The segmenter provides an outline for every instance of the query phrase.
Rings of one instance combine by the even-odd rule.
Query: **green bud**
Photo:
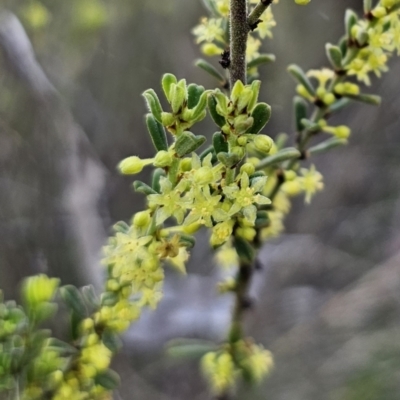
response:
[[[214,175],[211,168],[209,167],[202,167],[194,171],[194,180],[197,184],[202,185],[212,182]]]
[[[161,116],[161,121],[162,125],[167,127],[173,125],[175,122],[175,118],[173,114],[172,113],[164,112],[163,112]]]
[[[237,80],[234,85],[231,92],[231,99],[234,104],[236,104],[239,100],[245,87],[241,81],[239,80]]]
[[[49,302],[53,298],[61,280],[54,278],[50,278],[43,274],[40,274],[35,276],[31,277],[25,279],[22,286],[22,295],[26,304],[30,307],[35,307],[42,303]]]
[[[133,218],[132,222],[134,226],[138,228],[142,228],[147,226],[150,224],[151,220],[150,211],[148,210],[146,211],[144,211],[136,213]]]
[[[174,114],[180,113],[182,109],[184,104],[185,98],[186,93],[182,86],[177,85],[173,85],[171,89],[171,97],[170,102],[172,110]]]
[[[191,158],[185,158],[180,161],[180,170],[184,172],[187,172],[191,170],[192,168],[192,162]]]
[[[155,118],[158,122],[162,122],[162,113],[163,111],[159,100],[157,95],[153,89],[148,89],[142,94],[146,101],[148,107],[151,112]]]
[[[168,144],[165,130],[163,126],[155,118],[152,114],[146,114],[146,125],[154,146],[156,150],[160,151],[164,150],[164,151],[168,150]],[[165,114],[167,113],[162,113]]]
[[[236,109],[238,113],[240,113],[247,108],[254,94],[252,90],[249,86],[246,86],[242,91],[236,104]]]
[[[254,121],[253,117],[248,117],[247,114],[242,114],[235,118],[234,123],[235,134],[240,135],[246,132],[253,126],[254,122]]]
[[[183,133],[179,135],[175,143],[175,150],[178,156],[181,157],[194,151],[202,145],[206,141],[205,137],[200,135],[196,136],[192,133],[188,131],[184,131]]]
[[[271,108],[268,104],[264,103],[258,103],[254,108],[251,115],[253,119],[253,123],[251,127],[250,126],[246,133],[249,133],[256,134],[260,132],[268,122],[271,116]]]
[[[273,145],[273,140],[269,136],[263,135],[257,135],[254,140],[253,142],[257,150],[258,150],[264,153],[268,154],[271,149]]]
[[[228,105],[228,100],[229,100],[222,92],[217,89],[213,92],[213,96],[215,97],[217,103],[216,107],[216,111],[219,115],[223,116],[227,116],[229,114]]]
[[[186,108],[185,108],[181,114],[181,120],[188,122],[191,122],[193,118],[193,112],[194,110]]]
[[[154,159],[153,165],[156,167],[164,168],[170,166],[172,163],[172,156],[169,152],[162,150],[157,153]]]
[[[240,168],[240,172],[243,173],[243,172],[247,173],[248,176],[250,176],[255,172],[255,168],[253,164],[249,163],[244,163]]]
[[[118,167],[121,173],[125,175],[131,175],[140,173],[143,169],[146,164],[143,160],[136,156],[132,156],[123,160],[119,163]]]
[[[164,74],[162,78],[162,87],[166,98],[170,103],[171,99],[171,90],[172,86],[177,84],[177,78],[172,74],[166,73],[168,74]]]

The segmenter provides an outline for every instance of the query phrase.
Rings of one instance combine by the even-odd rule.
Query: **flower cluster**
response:
[[[222,393],[235,387],[238,378],[240,377],[249,382],[259,383],[272,369],[273,365],[272,354],[261,346],[253,343],[251,339],[242,339],[232,344],[226,345],[219,350],[206,353],[202,358],[201,363],[202,370],[212,389],[217,394]]]

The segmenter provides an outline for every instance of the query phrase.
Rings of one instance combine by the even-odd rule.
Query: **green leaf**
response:
[[[101,338],[103,343],[108,349],[114,353],[116,353],[122,346],[122,342],[121,340],[117,334],[108,330],[105,330],[102,334]]]
[[[80,318],[86,317],[87,312],[85,303],[83,297],[81,293],[75,286],[71,285],[67,285],[60,288],[60,293],[62,298],[66,304],[69,309]]]
[[[217,105],[217,101],[215,97],[213,95],[209,95],[208,98],[208,108],[211,116],[217,126],[222,127],[226,124],[226,122],[225,118],[218,113],[216,109]]]
[[[183,157],[183,156],[192,152],[198,149],[207,139],[203,136],[199,135],[197,136],[192,133],[188,131],[184,131],[183,133],[179,135],[175,143],[175,149],[176,153],[179,157]]]
[[[257,170],[264,169],[262,168],[270,167],[276,164],[290,160],[300,158],[301,154],[296,148],[290,147],[281,150],[274,154],[261,160],[259,164],[256,167]]]
[[[179,242],[183,244],[185,247],[189,248],[193,248],[196,242],[196,238],[191,235],[181,233],[180,235]]]
[[[214,146],[211,145],[208,147],[202,152],[199,155],[200,160],[203,161],[206,156],[211,153],[212,154],[212,158],[211,161],[213,165],[216,161],[217,160],[215,151]]]
[[[205,354],[211,351],[215,351],[218,347],[215,343],[201,340],[193,339],[187,339],[184,338],[180,339],[175,339],[168,342],[166,346],[166,354],[172,358],[181,359],[199,359]]]
[[[203,59],[199,59],[195,61],[195,65],[203,70],[215,78],[216,78],[222,85],[226,80],[214,66],[208,62]]]
[[[333,113],[339,111],[345,107],[350,103],[350,99],[344,97],[342,98],[331,105],[329,107],[327,111],[330,113]]]
[[[158,168],[154,170],[152,177],[152,188],[155,192],[160,193],[160,178],[166,176],[166,174],[164,170],[160,168]]]
[[[315,90],[313,86],[308,78],[302,69],[298,66],[294,64],[293,64],[288,67],[288,71],[294,78],[297,81],[304,86],[307,91],[310,95],[315,96]]]
[[[304,127],[301,121],[307,117],[308,109],[308,104],[303,98],[299,96],[295,96],[293,100],[294,106],[295,119],[296,127],[297,132],[301,132],[304,128]]]
[[[255,255],[255,251],[253,247],[248,241],[240,237],[235,237],[234,240],[234,246],[240,259],[242,262],[251,263],[254,261]]]
[[[340,48],[329,43],[327,43],[325,47],[327,56],[331,64],[337,72],[338,71],[342,70],[342,52]]]
[[[226,140],[224,135],[220,132],[216,132],[213,136],[213,148],[215,149],[215,153],[217,154],[221,152],[225,152],[227,153],[229,149],[229,146]]]
[[[252,125],[247,131],[247,133],[251,133],[256,134],[260,132],[268,122],[271,116],[271,108],[268,104],[264,103],[258,103],[254,108],[251,115],[254,121]]]
[[[108,369],[104,371],[97,374],[95,378],[95,383],[101,386],[110,391],[116,389],[120,384],[120,378],[118,374],[114,371],[110,369]]]
[[[314,155],[323,153],[328,151],[334,148],[345,145],[349,142],[348,141],[344,139],[340,139],[335,137],[332,138],[327,140],[312,147],[308,150],[310,154],[310,155]]]
[[[94,285],[87,285],[82,287],[81,292],[86,304],[94,310],[98,308],[100,304],[99,298],[98,297],[93,286]]]
[[[162,78],[162,87],[166,98],[170,103],[171,97],[171,91],[172,85],[178,84],[177,83],[177,79],[173,74],[167,73],[168,74],[164,74]]]
[[[142,193],[146,195],[153,194],[157,194],[157,192],[150,187],[150,186],[143,182],[138,180],[133,183],[134,190],[137,192]]]
[[[239,163],[241,159],[239,155],[234,153],[221,152],[217,154],[217,156],[218,160],[227,167],[230,168],[234,167],[235,166]]]
[[[193,110],[193,114],[191,120],[196,122],[205,109],[207,105],[208,92],[203,92],[197,104]]]
[[[373,105],[380,105],[382,100],[380,96],[376,95],[366,94],[350,95],[346,94],[345,97],[350,99],[368,104]]]
[[[266,63],[275,62],[276,58],[274,54],[259,54],[261,55],[257,57],[251,61],[247,64],[247,69],[249,70],[251,69],[259,66]]]
[[[157,121],[161,123],[162,122],[161,117],[163,111],[160,102],[156,93],[153,89],[148,89],[142,94],[145,99],[149,109]]]
[[[155,117],[151,114],[146,114],[146,124],[152,140],[153,144],[157,151],[162,151],[160,150],[168,151],[168,146],[167,139],[165,130],[161,123],[157,121]]]
[[[347,9],[345,13],[345,24],[346,34],[347,38],[351,39],[351,32],[352,28],[358,21],[358,17],[356,13],[352,10],[351,9]]]
[[[106,306],[111,306],[115,305],[118,301],[119,300],[117,295],[115,293],[111,292],[103,292],[101,296],[101,305]]]
[[[189,85],[188,86],[188,102],[187,107],[190,109],[194,108],[198,103],[202,94],[203,94],[205,90],[203,86],[200,86],[196,84],[191,84]]]
[[[66,356],[78,353],[78,349],[70,344],[56,338],[50,338],[47,344],[47,347],[51,350],[53,350],[62,355],[66,355]]]

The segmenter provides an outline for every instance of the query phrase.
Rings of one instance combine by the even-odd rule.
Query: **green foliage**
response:
[[[104,251],[105,285],[99,296],[89,287],[79,289],[69,285],[59,288],[59,280],[40,275],[26,279],[22,290],[23,306],[0,300],[0,390],[25,399],[109,399],[120,378],[110,368],[112,356],[121,346],[119,335],[138,319],[145,307],[155,308],[162,297],[165,264],[184,274],[190,250],[195,244],[194,233],[203,228],[209,231],[210,247],[217,249],[216,261],[235,267],[236,277],[220,284],[220,291],[233,293],[236,300],[230,329],[225,341],[218,344],[195,342],[171,345],[168,352],[173,355],[202,357],[201,366],[213,392],[223,395],[233,390],[240,378],[250,383],[258,383],[272,370],[272,354],[243,335],[242,322],[248,288],[258,250],[266,240],[282,233],[284,216],[290,211],[290,197],[303,194],[307,203],[323,188],[322,176],[313,165],[301,168],[302,161],[347,143],[351,131],[346,125],[330,126],[327,119],[354,100],[370,104],[379,104],[379,96],[362,93],[358,81],[369,85],[371,73],[378,75],[387,70],[387,62],[392,53],[400,50],[400,0],[364,1],[365,15],[361,17],[349,9],[345,17],[345,36],[336,44],[326,44],[326,54],[332,67],[307,71],[296,65],[290,65],[287,70],[297,83],[297,94],[294,99],[294,118],[297,134],[296,142],[286,147],[286,136],[277,136],[276,141],[262,132],[271,117],[271,106],[259,100],[261,82],[257,79],[259,66],[274,59],[271,55],[259,53],[262,38],[271,37],[271,30],[275,23],[270,2],[251,0],[248,19],[243,29],[249,34],[246,53],[248,82],[238,81],[228,90],[228,77],[203,59],[196,64],[215,77],[221,86],[211,91],[168,73],[162,77],[161,86],[165,99],[161,100],[153,88],[142,93],[149,111],[145,122],[155,148],[155,156],[145,159],[133,155],[121,161],[119,168],[122,174],[136,175],[149,165],[154,168],[151,186],[141,181],[134,181],[134,189],[146,196],[146,208],[134,215],[130,223],[118,223]],[[229,8],[236,0],[204,0],[211,17],[203,19],[193,32],[205,55],[222,55],[221,66],[229,72],[230,58],[226,49],[231,45],[229,31]],[[57,309],[53,299],[58,294],[66,305],[69,316],[70,344],[53,338],[50,332],[40,328],[40,324],[54,315]],[[106,15],[97,0],[86,0],[79,3],[78,26],[96,30],[106,22]],[[40,29],[50,21],[50,13],[42,3],[32,2],[24,12],[31,29]],[[194,133],[196,126],[208,113],[215,123],[215,133],[205,150],[206,136]],[[317,136],[329,136],[315,146],[309,143]],[[295,0],[299,4],[306,4],[310,0]]]

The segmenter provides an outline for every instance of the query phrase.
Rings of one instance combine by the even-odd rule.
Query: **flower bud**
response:
[[[35,306],[41,303],[50,301],[53,297],[61,280],[54,278],[50,278],[43,274],[40,274],[35,276],[25,279],[22,290],[23,296],[27,304],[31,306]]]
[[[171,155],[169,152],[165,151],[159,151],[155,156],[153,165],[156,167],[162,168],[167,167],[171,165],[173,160]]]
[[[180,167],[181,171],[186,172],[190,171],[192,168],[192,162],[191,158],[187,157],[180,161]]]
[[[387,15],[387,13],[386,8],[381,6],[376,6],[371,12],[372,15],[376,18],[381,18]]]
[[[248,227],[240,227],[236,229],[236,235],[250,242],[252,242],[256,235],[256,231],[254,228]]]
[[[248,176],[252,175],[255,171],[255,167],[252,163],[246,162],[248,163],[243,164],[240,169],[240,172],[243,173],[243,172],[247,173]]]
[[[194,181],[199,184],[201,185],[206,184],[212,182],[214,175],[212,171],[212,168],[208,167],[202,167],[200,168],[194,172]]]
[[[223,51],[223,49],[222,49],[213,43],[205,43],[201,48],[202,53],[208,56],[219,56]]]
[[[263,135],[257,135],[254,140],[253,142],[256,149],[262,152],[268,154],[271,149],[273,144],[273,140],[269,136]]]
[[[145,227],[149,225],[151,220],[150,211],[143,211],[135,214],[132,221],[134,226],[139,228],[141,227]]]
[[[237,80],[234,85],[232,89],[231,95],[231,99],[233,103],[236,103],[239,99],[245,87],[241,81],[239,80]]]
[[[123,160],[119,163],[118,167],[121,173],[125,175],[131,175],[135,174],[140,173],[145,165],[144,161],[139,158],[139,157],[135,156],[131,156]]]
[[[162,112],[161,117],[161,119],[163,126],[168,126],[173,125],[174,121],[175,123],[175,118],[173,114],[171,113],[166,112]]]
[[[333,104],[336,100],[335,96],[331,93],[326,93],[322,98],[322,99],[324,103],[325,104],[329,106],[329,105]]]

